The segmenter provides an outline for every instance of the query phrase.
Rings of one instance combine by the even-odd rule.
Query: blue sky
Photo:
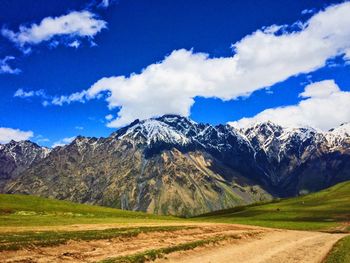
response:
[[[240,126],[257,121],[270,119],[287,126],[311,126],[325,130],[346,121],[350,121],[350,112],[343,105],[349,102],[350,80],[349,70],[350,46],[349,18],[339,15],[349,10],[348,2],[340,1],[284,0],[280,1],[264,0],[250,1],[212,0],[204,1],[136,0],[102,1],[38,0],[34,2],[23,0],[2,0],[0,4],[0,90],[0,142],[28,138],[42,145],[49,146],[66,143],[76,135],[95,136],[105,136],[136,118],[145,118],[170,113],[186,115],[196,121],[215,124],[231,122],[235,125]],[[309,91],[302,95],[306,86]],[[326,105],[319,109],[316,105]],[[330,34],[329,40],[323,40]]]

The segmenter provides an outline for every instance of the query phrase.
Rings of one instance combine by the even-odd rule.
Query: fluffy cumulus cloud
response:
[[[6,56],[5,58],[1,59],[0,60],[0,74],[18,74],[22,71],[20,69],[12,67],[10,64],[10,61],[15,59],[15,57],[11,56]]]
[[[292,105],[284,107],[273,108],[265,110],[253,117],[249,118],[244,118],[238,121],[229,123],[235,127],[246,127],[257,122],[272,121],[286,127],[303,127],[310,126],[322,130],[328,130],[338,126],[342,123],[350,121],[350,92],[345,91],[341,91],[337,84],[332,79],[319,82],[313,83],[305,87],[305,90],[300,95],[303,99],[296,105]]]
[[[52,148],[58,147],[59,146],[63,146],[72,142],[75,138],[74,136],[72,137],[67,137],[53,143]]]
[[[74,40],[67,43],[67,45],[77,48],[81,43],[75,39],[88,37],[87,38],[91,39],[104,28],[106,28],[107,23],[104,21],[97,18],[96,15],[88,11],[74,11],[58,17],[46,17],[38,24],[32,24],[29,26],[21,25],[17,33],[7,28],[2,28],[1,32],[3,36],[22,48],[32,45],[35,45],[43,42],[50,41],[53,46],[56,46],[60,43],[59,40]]]
[[[34,136],[32,131],[24,131],[17,129],[8,128],[4,127],[0,127],[0,143],[7,143],[12,140],[17,141],[26,140]]]
[[[162,61],[148,66],[140,73],[127,76],[116,76],[100,79],[87,90],[67,96],[58,97],[52,104],[61,105],[75,101],[84,101],[105,96],[109,109],[118,109],[118,115],[108,123],[109,127],[119,127],[127,124],[137,118],[143,119],[164,114],[177,114],[188,116],[195,97],[199,96],[207,98],[213,97],[228,100],[243,96],[247,96],[255,91],[285,80],[290,77],[298,74],[311,72],[325,66],[328,59],[343,55],[344,59],[349,59],[350,49],[350,1],[332,6],[314,15],[305,23],[298,22],[290,26],[273,25],[257,31],[245,37],[233,45],[234,54],[229,57],[210,58],[208,54],[200,53],[182,49],[173,51]]]
[[[334,93],[335,93],[340,91],[339,86],[333,81],[335,80],[324,80],[324,81],[313,83],[306,86],[304,90],[305,91],[298,95],[303,98],[312,98],[310,97],[317,98],[328,97]]]

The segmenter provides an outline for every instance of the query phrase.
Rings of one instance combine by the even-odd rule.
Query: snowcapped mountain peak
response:
[[[154,119],[160,121],[170,126],[183,134],[188,137],[193,137],[197,135],[200,129],[198,124],[190,119],[189,118],[177,115],[164,115],[164,116]]]
[[[148,145],[158,142],[162,141],[167,143],[184,145],[189,143],[190,141],[185,135],[178,131],[174,128],[166,123],[156,119],[149,119],[141,121],[136,123],[125,131],[125,133],[119,136],[119,139],[128,138],[138,140],[146,141]]]
[[[262,137],[261,139],[265,140],[270,137],[277,137],[283,140],[289,137],[299,137],[299,139],[303,140],[315,135],[316,134],[321,132],[311,127],[283,127],[277,124],[270,121],[264,122],[258,122],[250,126],[241,129],[239,130],[249,137],[253,137],[258,135]]]
[[[270,129],[274,130],[278,129],[282,129],[282,126],[279,125],[269,120],[268,121],[258,122],[254,123],[251,127],[254,127],[255,129],[259,128],[260,129]]]
[[[214,126],[207,124],[199,124],[185,117],[174,115],[166,115],[164,116],[140,121],[136,121],[132,124],[117,131],[115,137],[119,139],[124,139],[131,140],[134,142],[148,145],[148,147],[156,146],[160,143],[164,143],[166,145],[178,146],[182,148],[184,146],[191,146],[191,149],[198,148],[205,148],[217,151],[225,151],[230,149],[243,147],[248,148],[252,148],[248,139],[239,131],[228,125],[220,125]]]
[[[251,143],[255,151],[259,152],[263,151],[268,159],[277,161],[278,163],[285,158],[288,158],[292,156],[301,156],[303,151],[307,148],[311,150],[316,148],[314,146],[321,136],[315,129],[309,128],[286,128],[274,123],[270,121],[252,124],[252,126],[241,129],[241,132],[246,135],[247,138]]]
[[[198,185],[204,182],[203,192],[208,193],[208,200],[213,193],[219,197],[213,199],[213,204],[220,200],[226,201],[226,190],[232,189],[235,197],[242,184],[242,197],[255,192],[255,186],[259,185],[277,195],[282,197],[293,196],[303,191],[313,191],[322,189],[343,180],[349,180],[350,146],[350,124],[344,124],[328,133],[309,128],[286,128],[271,122],[258,123],[246,128],[238,129],[228,125],[215,125],[197,123],[187,118],[174,115],[166,115],[161,117],[135,121],[129,125],[116,131],[107,138],[94,138],[78,136],[70,144],[54,149],[49,155],[47,150],[31,142],[11,142],[0,147],[0,180],[0,189],[29,193],[41,191],[42,187],[35,190],[38,181],[42,182],[50,195],[64,192],[67,198],[72,198],[71,194],[72,174],[79,173],[78,180],[73,182],[76,192],[81,193],[79,200],[95,201],[100,203],[113,197],[113,203],[121,204],[121,208],[142,209],[147,211],[150,202],[156,203],[164,197],[160,193],[179,187],[179,197],[174,201],[173,196],[159,205],[160,211],[163,204],[177,203],[183,199],[183,189],[187,189],[190,198],[197,198],[193,194],[198,179]],[[170,188],[163,190],[164,184],[168,184]],[[57,180],[57,176],[64,176],[62,181]],[[254,187],[246,188],[251,182]],[[83,185],[84,189],[95,191],[81,191]],[[128,206],[135,202],[135,207]],[[130,192],[130,196],[124,195]]]
[[[267,122],[258,122],[254,124],[251,126],[241,129],[241,131],[247,135],[248,137],[252,137],[257,135],[259,134],[260,135],[260,139],[266,140],[267,138],[272,136],[276,137],[280,136],[283,131],[283,130],[282,126],[280,126],[270,121],[265,121]]]
[[[257,150],[262,149],[266,152],[268,152],[272,145],[273,146],[277,144],[278,139],[281,135],[284,129],[280,126],[271,122],[272,121],[268,121],[266,122],[261,122],[253,124],[252,126],[240,129],[241,133],[243,133],[252,144],[255,149]]]
[[[350,123],[344,123],[339,126],[324,133],[324,136],[328,143],[330,149],[336,150],[345,146],[349,147],[350,145]]]
[[[176,146],[194,149],[204,148],[210,150],[221,152],[225,152],[240,149],[245,149],[245,151],[252,151],[256,154],[264,154],[269,159],[279,162],[285,158],[292,156],[302,156],[303,152],[313,153],[318,149],[328,149],[334,151],[350,146],[350,123],[346,123],[328,132],[324,132],[308,127],[283,127],[270,121],[254,123],[250,126],[238,129],[229,125],[220,125],[214,126],[209,124],[197,123],[188,118],[176,115],[165,115],[160,117],[143,120],[137,120],[125,127],[118,130],[112,136],[118,139],[126,139],[138,143],[145,144],[149,148],[155,147],[159,149],[159,143],[172,147]]]
[[[171,123],[185,122],[193,124],[197,124],[197,123],[187,117],[182,116],[178,115],[171,114],[167,114],[160,117],[155,118],[151,118],[153,119],[168,123],[168,124]]]
[[[29,151],[41,151],[44,153],[49,153],[50,151],[50,149],[45,147],[42,147],[33,142],[32,142],[28,140],[16,141],[12,140],[6,144],[3,144],[1,149],[5,150],[9,152],[17,152],[22,151],[20,152]]]
[[[350,137],[350,122],[346,123],[341,124],[339,127],[338,127],[330,130],[329,132],[336,136],[341,136]]]
[[[280,137],[281,140],[298,140],[301,142],[311,138],[315,138],[318,133],[318,131],[312,128],[284,128],[284,129]]]

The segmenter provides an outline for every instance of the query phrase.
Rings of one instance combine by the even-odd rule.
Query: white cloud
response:
[[[303,14],[303,15],[315,13],[315,9],[313,8],[311,9],[306,9],[302,10],[301,14]]]
[[[113,119],[113,115],[111,114],[109,114],[105,116],[105,119],[109,121]]]
[[[24,91],[23,89],[19,89],[14,93],[14,97],[24,98],[33,97],[40,97],[45,98],[46,96],[44,90],[38,90]]]
[[[85,91],[81,92],[77,92],[72,94],[68,96],[51,96],[46,94],[44,90],[29,90],[27,91],[20,88],[15,92],[13,96],[15,97],[22,98],[38,97],[43,100],[42,102],[43,106],[47,106],[52,105],[62,106],[64,103],[68,104],[74,101],[85,102],[85,98],[84,97],[86,93]]]
[[[102,0],[98,6],[103,8],[107,8],[110,4],[110,0]]]
[[[12,56],[6,56],[5,58],[1,59],[0,60],[0,74],[6,74],[4,73],[11,74],[18,74],[22,71],[20,69],[11,67],[9,63],[9,61],[13,60],[16,58]]]
[[[345,49],[345,53],[344,57],[343,57],[346,62],[345,64],[349,65],[350,63],[350,48],[346,50]]]
[[[78,48],[80,46],[81,42],[77,40],[74,40],[74,41],[68,44],[69,47]]]
[[[85,128],[81,126],[75,126],[75,129],[79,130],[83,130]]]
[[[32,24],[29,26],[20,25],[18,33],[3,27],[1,31],[3,36],[15,43],[22,48],[27,45],[35,45],[43,42],[52,40],[51,45],[54,47],[59,44],[58,37],[67,37],[73,39],[86,37],[91,39],[104,28],[106,28],[107,23],[104,21],[96,18],[96,15],[88,11],[80,11],[82,12],[73,11],[68,14],[57,17],[46,17],[38,24]],[[71,45],[75,41],[69,42]]]
[[[82,91],[84,92],[77,92],[72,94],[68,96],[57,96],[53,98],[50,102],[50,103],[54,105],[61,106],[66,103],[66,104],[70,104],[72,102],[77,102],[75,101],[81,102],[85,102],[85,99],[86,91]]]
[[[246,127],[257,122],[271,121],[286,127],[311,127],[322,130],[328,130],[338,126],[342,123],[350,121],[350,92],[340,90],[333,80],[327,80],[311,84],[306,86],[304,92],[300,94],[300,97],[307,99],[302,100],[296,105],[267,109],[261,112],[255,116],[250,118],[244,118],[230,124],[235,127]]]
[[[306,86],[304,92],[298,95],[303,98],[314,97],[312,98],[320,97],[318,98],[326,97],[330,96],[332,94],[340,91],[339,86],[333,81],[335,80],[324,80],[324,81],[313,83]]]
[[[75,136],[71,137],[67,137],[53,143],[52,148],[54,148],[58,146],[63,146],[72,142],[75,138]]]
[[[325,66],[328,59],[343,55],[349,55],[350,45],[350,1],[341,4],[332,6],[314,15],[306,23],[297,22],[289,27],[285,25],[273,25],[266,27],[247,36],[233,45],[235,54],[230,57],[211,58],[208,54],[194,52],[182,49],[174,51],[162,61],[148,66],[138,74],[134,73],[129,76],[116,76],[100,79],[87,90],[75,93],[69,96],[61,96],[52,101],[52,104],[61,105],[75,101],[83,102],[90,99],[99,98],[103,95],[107,100],[109,109],[116,108],[120,109],[116,117],[107,124],[111,127],[119,127],[127,124],[137,118],[142,119],[167,114],[177,114],[188,116],[196,96],[208,98],[212,97],[224,100],[230,100],[242,96],[247,96],[257,90],[265,88],[299,74],[312,72]]]
[[[49,142],[50,140],[47,138],[43,138],[35,140],[39,143],[45,142]]]
[[[33,137],[33,132],[31,131],[22,131],[18,129],[7,128],[5,127],[0,127],[0,143],[7,143],[12,140],[16,141],[27,140],[32,137]]]
[[[32,139],[38,143],[43,143],[51,141],[47,138],[46,138],[43,136],[39,134],[40,135],[38,135],[34,138]]]

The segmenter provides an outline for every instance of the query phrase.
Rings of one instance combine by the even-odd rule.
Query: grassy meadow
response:
[[[91,205],[78,204],[73,202],[56,200],[33,196],[21,195],[12,195],[0,194],[0,227],[47,226],[81,224],[118,223],[118,224],[129,223],[155,223],[186,222],[190,221],[203,222],[235,223],[287,229],[310,230],[346,230],[346,228],[341,228],[342,224],[350,221],[350,182],[344,182],[319,192],[299,197],[279,200],[268,203],[237,207],[231,209],[218,211],[187,219],[180,218],[169,216],[159,216],[151,214],[143,213]]]
[[[73,202],[50,199],[33,196],[8,194],[0,194],[0,227],[46,226],[83,224],[116,223],[120,224],[127,223],[160,223],[174,221],[180,221],[181,219],[169,216],[159,216],[140,212],[136,212],[117,209],[91,205],[78,204]]]
[[[326,231],[333,232],[350,232],[349,226],[350,216],[350,182],[345,182],[319,192],[299,197],[279,200],[268,203],[238,207],[214,212],[188,219],[179,218],[170,216],[159,216],[140,212],[136,212],[91,205],[86,205],[26,195],[0,195],[0,251],[13,250],[35,246],[52,246],[66,243],[70,240],[90,240],[132,237],[142,233],[159,232],[170,232],[192,227],[184,224],[176,225],[170,225],[173,223],[208,222],[244,224],[288,229]],[[174,251],[185,250],[211,243],[217,240],[207,239],[162,249],[146,251],[134,255],[110,259],[104,262],[142,262],[148,258],[156,258]],[[337,243],[327,258],[326,263],[350,262],[350,237],[346,237]],[[66,226],[76,224],[117,224],[115,228],[100,229],[64,230],[55,230],[55,226]],[[35,227],[43,227],[45,226],[52,227],[48,230],[39,230]],[[144,226],[132,225],[126,225],[139,223]],[[157,225],[147,225],[147,223],[154,223]]]
[[[344,182],[319,192],[299,197],[280,200],[264,204],[258,204],[233,208],[227,210],[223,210],[206,214],[195,218],[194,220],[227,223],[237,223],[269,227],[289,229],[306,230],[344,231],[349,230],[341,225],[350,221],[350,182]]]
[[[160,216],[139,212],[128,211],[98,206],[79,204],[67,201],[63,201],[25,195],[0,194],[0,251],[11,250],[15,250],[39,246],[53,246],[66,243],[70,240],[92,240],[118,238],[126,238],[136,236],[142,233],[159,232],[170,232],[182,229],[189,228],[188,226],[174,226],[168,224],[182,222],[184,219],[168,216]],[[122,227],[93,230],[58,230],[54,228],[57,226],[77,225],[77,224],[114,224]],[[40,230],[40,227],[48,226],[50,230]],[[128,224],[141,224],[144,226],[128,226]],[[147,226],[147,224],[157,224]]]

